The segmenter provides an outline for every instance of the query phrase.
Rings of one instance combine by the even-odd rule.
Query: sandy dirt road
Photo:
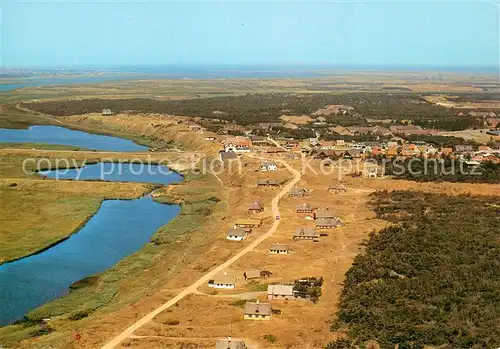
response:
[[[270,229],[238,253],[203,276],[191,285],[184,289],[173,298],[168,301],[146,315],[131,325],[103,346],[100,349],[112,349],[131,336],[135,331],[149,322],[156,316],[170,307],[174,305],[189,294],[196,293],[198,288],[205,284],[217,274],[223,271],[243,256],[252,250],[265,240],[272,236],[280,224],[280,220],[274,220]],[[301,180],[301,173],[292,167],[285,161],[277,159],[275,161],[284,165],[294,176],[292,180],[286,184],[280,192],[273,198],[271,206],[273,216],[279,216],[279,201],[284,196]]]

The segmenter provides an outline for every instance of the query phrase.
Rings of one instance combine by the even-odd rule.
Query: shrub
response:
[[[265,340],[270,343],[271,343],[271,344],[276,342],[277,340],[277,339],[274,335],[268,334],[263,336],[264,340]]]
[[[48,326],[44,326],[32,332],[31,332],[30,336],[33,337],[37,337],[49,334],[55,330]]]
[[[347,339],[338,339],[335,341],[333,341],[329,343],[328,344],[325,348],[326,349],[350,349],[354,348],[354,347],[351,341]]]
[[[73,321],[76,321],[84,318],[89,316],[91,312],[90,312],[86,310],[81,310],[83,311],[77,311],[71,314],[70,313],[69,319]]]

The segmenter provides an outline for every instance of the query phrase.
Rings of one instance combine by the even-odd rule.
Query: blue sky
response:
[[[489,2],[406,2],[402,1],[310,3],[288,1],[278,2],[249,2],[225,3],[203,2],[189,3],[127,2],[117,1],[102,3],[86,1],[82,2],[64,0],[55,2],[0,2],[2,26],[1,40],[2,52],[1,63],[3,67],[66,66],[87,64],[100,65],[155,64],[263,64],[312,65],[316,64],[337,65],[391,66],[428,65],[438,66],[457,65],[499,65],[499,5]]]

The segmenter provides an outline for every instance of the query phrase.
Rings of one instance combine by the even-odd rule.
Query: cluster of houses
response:
[[[310,297],[307,293],[308,287],[317,285],[317,278],[304,278],[306,279],[297,280],[293,283],[289,283],[269,284],[267,287],[267,301],[282,300],[291,301],[299,299],[307,299]],[[246,302],[244,309],[244,319],[253,320],[270,320],[273,313],[272,303],[262,302],[262,303],[257,300],[256,302]]]
[[[486,146],[479,146],[478,150],[474,146],[467,144],[461,144],[450,147],[438,147],[422,141],[408,142],[401,138],[396,137],[391,141],[348,142],[342,139],[334,140],[321,140],[317,138],[312,138],[307,142],[300,142],[296,139],[274,138],[280,142],[280,146],[270,145],[266,137],[256,136],[236,136],[230,137],[223,141],[223,148],[220,152],[220,159],[224,161],[236,159],[239,154],[247,153],[253,150],[263,151],[269,154],[276,154],[285,153],[293,158],[299,157],[301,153],[311,154],[318,159],[359,159],[383,157],[389,158],[412,157],[437,158],[442,157],[463,157],[470,161],[476,162],[491,161],[496,162],[500,161],[498,150],[490,149]],[[332,129],[336,134],[352,136],[367,134],[374,134],[385,137],[393,134],[406,135],[434,135],[438,131],[425,129],[415,125],[397,125],[386,127],[381,126],[365,127],[346,127],[338,126]],[[275,171],[279,168],[275,162],[269,161],[261,164],[259,170],[263,172]],[[500,136],[500,131],[488,131],[493,135]]]
[[[431,158],[448,157],[480,162],[487,161],[500,162],[500,151],[492,149],[486,145],[481,145],[476,148],[472,145],[466,144],[461,144],[450,147],[435,147],[434,145],[423,142],[403,143],[394,141],[386,142],[364,142],[347,144],[343,141],[318,141],[314,147],[314,157],[321,160],[328,159],[335,160],[341,158],[345,158],[354,159],[384,157],[389,158],[405,158],[414,157]]]
[[[447,157],[458,158],[475,163],[480,163],[485,161],[500,162],[500,152],[483,145],[476,148],[469,144],[459,144],[452,147],[438,147],[422,141],[407,142],[402,139],[394,141],[347,142],[343,140],[328,141],[311,138],[308,143],[301,146],[298,140],[283,140],[280,147],[270,146],[264,149],[268,153],[286,153],[290,154],[305,153],[312,154],[314,158],[323,160],[328,159],[333,160],[342,159],[361,159],[382,157],[389,158],[408,158],[412,157],[433,158]],[[264,144],[264,138],[260,137],[253,143],[252,138],[239,136],[227,139],[224,143],[224,149],[219,153],[222,161],[236,159],[239,154],[251,151],[252,146]],[[406,126],[394,126],[390,128],[409,134],[419,134],[419,126],[410,125]],[[262,172],[277,171],[278,166],[274,161],[266,161],[258,169]],[[372,128],[347,127],[345,132],[354,132],[358,134],[365,132]],[[376,126],[377,130],[383,133],[391,130]],[[262,182],[258,186],[274,186],[275,183],[266,184]],[[341,129],[336,130],[342,133]]]
[[[267,285],[267,290],[266,297],[268,301],[279,300],[285,300],[308,299],[307,295],[299,291],[294,287],[294,283],[279,283],[277,284],[271,284]],[[243,317],[247,320],[270,320],[273,312],[271,303],[256,301],[252,302],[247,302],[244,307],[244,312]],[[234,289],[237,280],[236,276],[225,273],[216,276],[214,279],[210,280],[208,286],[211,287],[221,289]],[[256,271],[248,271],[244,273],[246,279],[253,279],[261,277],[262,272]],[[305,282],[308,280],[299,280],[299,282]],[[253,272],[256,275],[252,275]]]
[[[319,242],[319,237],[329,235],[325,231],[339,227],[344,225],[343,221],[331,210],[329,209],[318,210],[307,203],[304,203],[297,206],[296,211],[297,215],[306,219],[315,221],[315,227],[313,228],[300,227],[295,230],[293,237],[294,240],[311,240],[315,242]]]
[[[319,210],[308,203],[301,203],[296,208],[296,212],[299,218],[302,218],[315,221],[315,228],[305,227],[298,227],[293,234],[293,240],[310,240],[318,243],[320,236],[328,236],[327,231],[344,225],[343,221],[331,210],[327,208]],[[291,249],[289,245],[276,243],[270,246],[269,252],[272,254],[287,254],[291,252]],[[301,188],[292,188],[289,193],[289,197],[297,198],[301,198],[308,195],[308,190]],[[333,186],[329,186],[328,191],[332,188],[337,192],[344,191],[348,191],[343,184]]]
[[[438,133],[438,130],[430,129],[424,129],[417,125],[395,125],[386,127],[377,125],[378,126],[347,126],[349,127],[338,126],[330,128],[330,131],[343,136],[352,136],[365,135],[369,134],[384,137],[396,135],[434,135]]]

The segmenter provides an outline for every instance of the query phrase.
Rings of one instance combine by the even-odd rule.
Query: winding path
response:
[[[168,301],[146,315],[131,325],[103,346],[100,349],[112,349],[128,338],[138,329],[146,324],[163,311],[174,305],[189,294],[196,293],[198,288],[205,284],[217,274],[226,269],[243,256],[252,250],[265,240],[272,236],[280,224],[280,220],[274,220],[272,225],[269,230],[225,262],[221,264],[204,275],[191,285],[184,289],[173,298]],[[301,173],[293,168],[286,161],[279,159],[274,160],[284,165],[295,177],[289,182],[288,182],[272,201],[271,207],[273,216],[279,216],[279,200],[289,192],[301,179]]]

